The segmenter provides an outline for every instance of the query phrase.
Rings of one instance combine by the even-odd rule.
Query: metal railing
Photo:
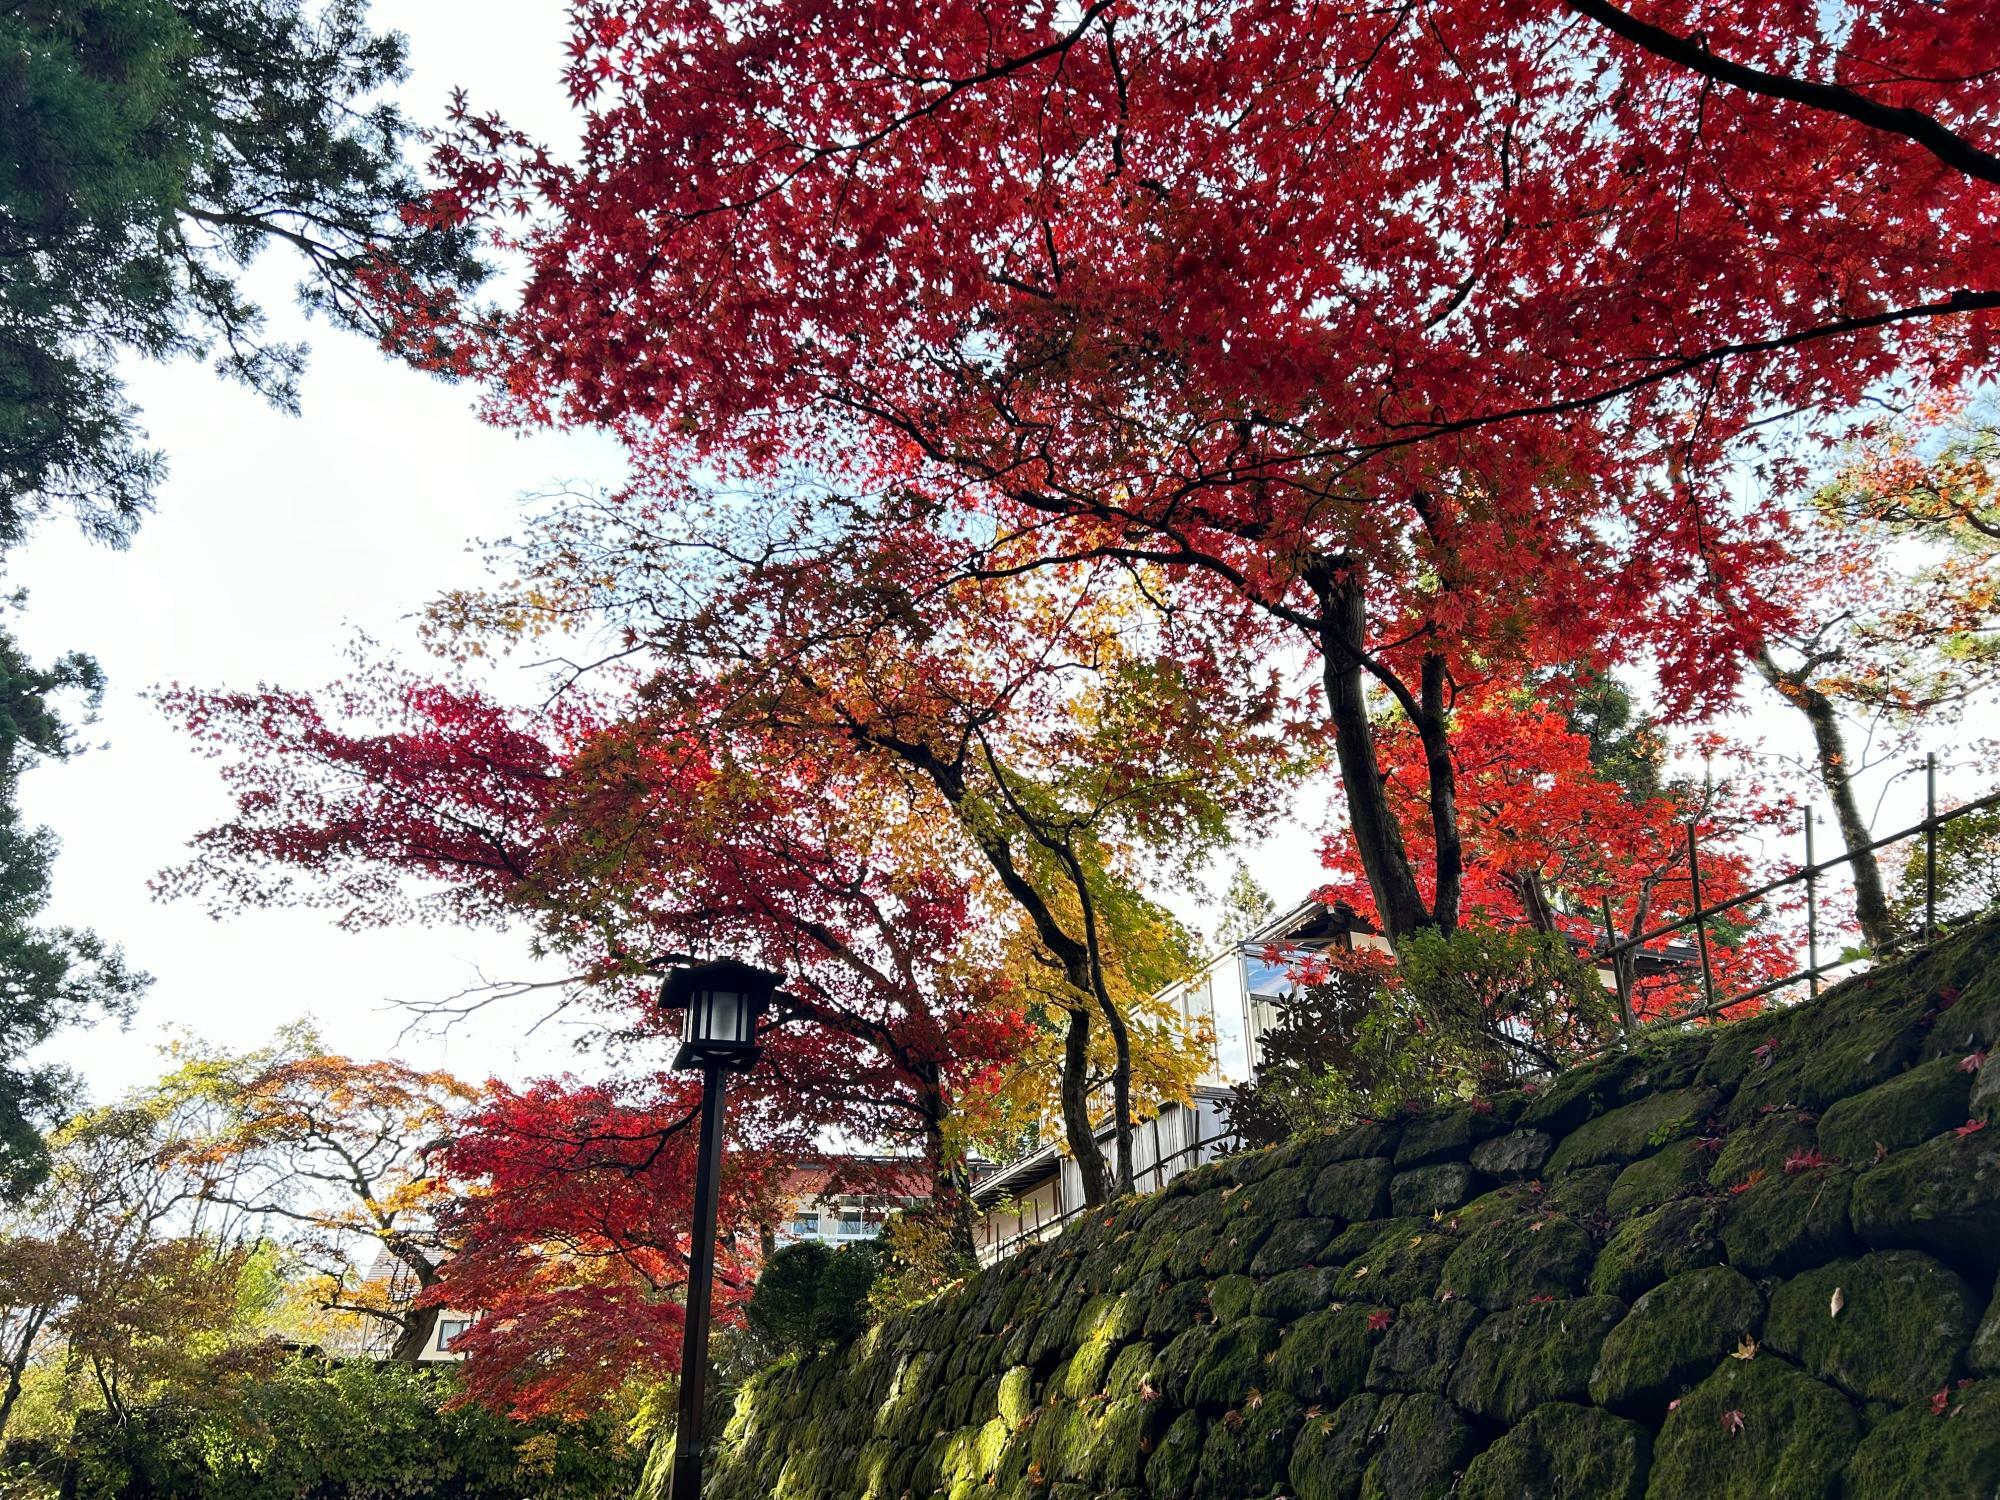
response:
[[[1156,1147],[1155,1159],[1145,1167],[1134,1171],[1135,1190],[1139,1192],[1157,1192],[1182,1172],[1183,1168],[1166,1171],[1168,1165],[1193,1154],[1194,1159],[1190,1166],[1203,1164],[1202,1151],[1212,1147],[1239,1147],[1243,1143],[1240,1133],[1229,1129],[1207,1137],[1198,1137],[1192,1142],[1163,1156],[1157,1153],[1157,1121],[1156,1117],[1148,1123],[1154,1128]],[[1039,1200],[1031,1200],[1035,1210],[1034,1223],[979,1249],[978,1254],[982,1264],[991,1264],[1005,1258],[1026,1245],[1039,1242],[1060,1232],[1064,1226],[1091,1210],[1090,1205],[1081,1204],[1043,1216]],[[1055,1161],[1058,1178],[1062,1169],[1062,1157]],[[1216,1150],[1209,1159],[1226,1154],[1227,1150]],[[1142,1185],[1150,1178],[1151,1186]]]
[[[1806,860],[1802,868],[1711,906],[1702,904],[1699,839],[1694,824],[1687,826],[1687,854],[1691,909],[1688,915],[1620,940],[1612,924],[1608,901],[1604,905],[1605,944],[1590,951],[1593,959],[1611,966],[1626,1038],[1648,1026],[1674,1024],[1707,1017],[1802,983],[1815,998],[1823,975],[1847,961],[1839,958],[1823,964],[1819,955],[1819,882],[1823,875],[1854,862],[1862,853],[1873,853],[1919,835],[1924,839],[1924,916],[1921,936],[1928,943],[1937,930],[1937,830],[1965,816],[2000,806],[2000,793],[1991,794],[1938,814],[1935,755],[1926,758],[1926,817],[1918,823],[1827,860],[1815,860],[1812,814],[1808,811],[1801,820]],[[1708,927],[1716,917],[1802,883],[1805,888],[1807,927],[1806,967],[1735,994],[1718,998]],[[1697,1007],[1640,1021],[1633,1013],[1633,960],[1653,944],[1693,927],[1702,981],[1703,1003]]]

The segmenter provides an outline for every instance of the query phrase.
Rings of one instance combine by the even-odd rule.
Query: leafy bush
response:
[[[831,1249],[815,1240],[804,1240],[778,1250],[765,1264],[746,1307],[748,1325],[779,1353],[809,1350],[858,1337],[866,1329],[866,1302],[878,1268],[878,1255],[874,1245],[860,1244]]]
[[[904,1211],[888,1216],[880,1238],[878,1269],[867,1299],[867,1311],[872,1322],[922,1304],[975,1270],[977,1263],[961,1221],[954,1221],[949,1210],[933,1210]]]
[[[8,1444],[5,1494],[62,1493],[77,1500],[389,1500],[624,1500],[635,1486],[642,1456],[627,1443],[616,1419],[607,1415],[582,1424],[516,1423],[476,1405],[460,1404],[458,1380],[450,1369],[297,1360],[249,1388],[241,1408],[231,1414],[172,1403],[139,1408],[122,1424],[101,1413],[84,1414],[68,1444]]]
[[[1938,828],[1937,836],[1936,908],[1940,920],[1958,920],[2000,905],[2000,807],[1962,815]],[[1926,902],[1925,847],[1921,837],[1912,840],[1892,903],[1892,916],[1903,926],[1914,930],[1922,924]]]
[[[1339,955],[1328,975],[1290,1000],[1261,1042],[1262,1060],[1255,1080],[1236,1086],[1226,1106],[1231,1126],[1257,1145],[1509,1087],[1524,1074],[1552,1068],[1601,1037],[1615,1015],[1597,972],[1555,934],[1465,925],[1448,936],[1429,930],[1406,936],[1394,963],[1370,954]]]

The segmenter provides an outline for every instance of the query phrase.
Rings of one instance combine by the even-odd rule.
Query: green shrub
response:
[[[878,1252],[872,1244],[858,1244],[831,1249],[816,1240],[803,1240],[780,1249],[765,1263],[745,1310],[748,1325],[778,1353],[805,1352],[858,1337],[866,1328],[866,1302],[878,1268]]]

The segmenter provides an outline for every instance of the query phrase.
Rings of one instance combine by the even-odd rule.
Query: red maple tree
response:
[[[1194,597],[1249,605],[1320,653],[1356,846],[1388,930],[1454,922],[1464,867],[1448,738],[1456,696],[1492,675],[1652,650],[1677,708],[1717,701],[1766,623],[1718,606],[1718,588],[1773,555],[1722,482],[1729,463],[1761,463],[1761,424],[1775,412],[1838,413],[1892,374],[1945,386],[1992,355],[1995,158],[1974,139],[1993,102],[1992,36],[1977,0],[1882,6],[1839,18],[1804,0],[1756,8],[1531,0],[1402,8],[1375,17],[1269,0],[1204,13],[1135,0],[1076,6],[871,4],[848,13],[801,0],[724,13],[682,0],[577,6],[569,70],[581,149],[552,153],[462,104],[435,157],[442,222],[491,221],[528,267],[518,302],[476,311],[424,291],[404,299],[409,334],[433,365],[489,379],[501,418],[610,426],[649,464],[764,482],[813,464],[855,494],[915,494],[989,519],[959,538],[965,567],[979,570],[988,536],[1031,537],[1046,559],[1113,557],[1163,568]],[[1435,878],[1420,890],[1383,785],[1363,690],[1390,693],[1424,742]]]

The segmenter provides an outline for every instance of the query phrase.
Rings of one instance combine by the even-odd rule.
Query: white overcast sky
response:
[[[340,649],[357,628],[395,646],[411,644],[410,617],[436,589],[477,575],[469,541],[509,530],[522,494],[563,482],[613,482],[620,470],[612,447],[590,436],[497,432],[474,419],[471,394],[394,367],[363,342],[318,326],[301,418],[286,417],[195,365],[132,368],[129,388],[172,467],[157,510],[126,553],[93,548],[57,522],[14,558],[7,581],[32,593],[16,629],[35,656],[82,648],[99,657],[112,684],[86,756],[30,775],[24,795],[28,815],[55,828],[63,842],[51,918],[96,927],[157,978],[133,1026],[65,1035],[50,1050],[80,1069],[99,1100],[146,1080],[159,1071],[158,1047],[178,1029],[233,1046],[254,1046],[284,1022],[310,1016],[337,1050],[516,1078],[587,1066],[560,1027],[526,1036],[531,1009],[490,1010],[450,1035],[399,1039],[409,1019],[392,1000],[440,998],[485,974],[527,973],[519,938],[435,928],[342,934],[318,911],[263,911],[215,923],[194,905],[155,903],[146,882],[229,808],[213,771],[140,695],[153,684],[316,686],[341,671]],[[402,97],[415,118],[437,121],[455,84],[553,143],[568,138],[559,74],[565,40],[564,7],[546,0],[378,0],[376,20],[410,36],[414,74]],[[1313,805],[1251,861],[1281,903],[1301,898],[1316,881]],[[272,255],[260,277],[279,328],[299,323],[284,299],[292,269]]]

